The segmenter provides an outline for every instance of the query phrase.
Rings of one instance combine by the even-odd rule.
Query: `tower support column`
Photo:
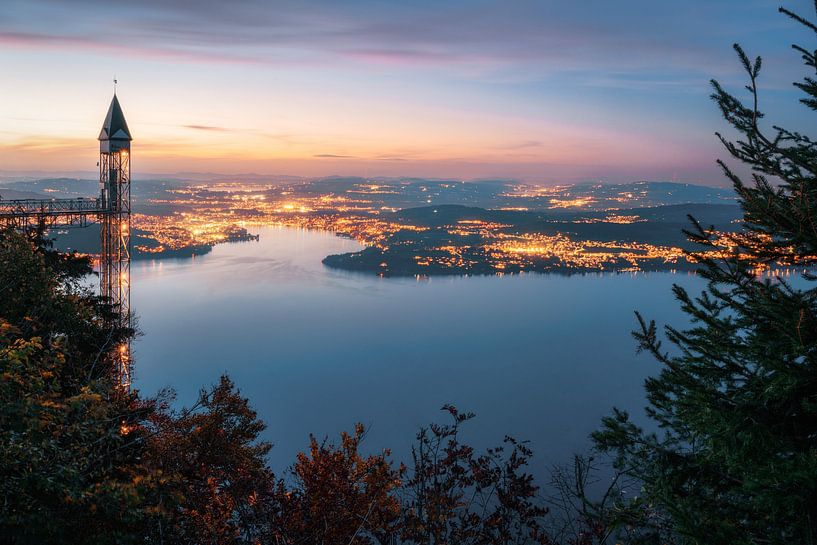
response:
[[[116,316],[110,327],[129,330],[132,326],[130,303],[130,253],[131,210],[130,143],[132,139],[116,95],[114,95],[99,137],[100,145],[99,174],[100,178],[100,200],[103,211],[100,218],[101,247],[100,258],[100,295],[110,303]],[[122,342],[115,349],[113,356],[116,362],[118,379],[123,388],[128,389],[131,383],[131,352],[129,342]]]

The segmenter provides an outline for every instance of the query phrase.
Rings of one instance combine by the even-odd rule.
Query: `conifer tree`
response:
[[[724,259],[714,259],[704,251],[722,248],[723,237],[694,221],[688,236],[704,248],[693,255],[708,286],[697,298],[676,285],[673,292],[692,324],[685,328],[665,327],[664,334],[672,347],[664,349],[656,325],[639,317],[640,330],[634,333],[641,349],[652,354],[663,366],[659,376],[647,380],[648,415],[658,424],[658,432],[648,432],[636,426],[625,412],[615,411],[594,436],[599,449],[615,454],[618,466],[643,480],[642,496],[629,506],[653,514],[657,508],[671,529],[668,535],[653,534],[656,542],[709,543],[817,543],[817,289],[813,273],[791,282],[757,273],[759,267],[789,266],[812,271],[817,258],[817,143],[805,134],[766,123],[759,107],[758,84],[762,59],[751,60],[737,43],[734,48],[748,78],[746,101],[713,80],[713,99],[738,136],[734,141],[718,133],[729,155],[750,168],[750,179],[719,161],[724,173],[733,184],[744,213],[744,226],[731,242],[731,255]],[[817,53],[814,42],[807,47],[792,46],[801,56],[809,74],[795,85],[804,95],[801,99],[804,117],[813,123],[817,102]],[[817,35],[817,25],[781,7],[784,14]]]

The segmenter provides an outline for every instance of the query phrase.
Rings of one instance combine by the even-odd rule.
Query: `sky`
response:
[[[739,41],[750,55],[763,56],[762,105],[770,120],[795,128],[803,125],[805,109],[791,83],[805,74],[791,43],[814,47],[813,38],[777,11],[778,4],[814,18],[812,0],[573,0],[338,1],[206,0],[3,0],[0,4],[0,171],[94,171],[97,159],[96,139],[118,78],[117,94],[133,134],[133,174],[195,172],[280,174],[304,176],[344,175],[455,178],[512,178],[538,183],[659,180],[725,185],[713,161],[725,155],[713,133],[727,129],[709,95],[711,77],[739,92],[744,82],[731,45]]]

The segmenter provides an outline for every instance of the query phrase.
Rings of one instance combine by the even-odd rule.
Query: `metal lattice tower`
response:
[[[0,200],[0,226],[10,226],[22,229],[31,227],[43,222],[48,226],[69,225],[84,226],[95,221],[100,224],[100,294],[112,305],[116,318],[110,327],[131,328],[130,291],[130,228],[131,208],[130,145],[132,138],[115,92],[99,136],[100,147],[99,170],[100,193],[99,198]],[[114,349],[113,356],[117,365],[118,380],[123,388],[129,389],[131,381],[131,352],[129,343],[122,343]]]
[[[100,215],[100,247],[100,294],[110,302],[117,314],[117,326],[131,328],[130,293],[130,228],[131,208],[130,145],[132,138],[115,93],[99,136],[100,147],[99,172],[101,206],[107,212]],[[116,357],[121,384],[127,388],[131,381],[130,344],[124,343],[117,347]]]

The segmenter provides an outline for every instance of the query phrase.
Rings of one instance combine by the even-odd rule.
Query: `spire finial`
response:
[[[109,108],[103,124],[99,139],[102,140],[131,140],[130,133],[123,113],[117,97],[115,94],[111,100]]]
[[[116,75],[115,74],[113,79],[114,89],[114,95],[116,95],[116,90],[118,81],[116,77]]]

